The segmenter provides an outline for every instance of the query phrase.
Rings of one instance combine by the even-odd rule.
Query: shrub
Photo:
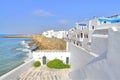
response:
[[[70,65],[66,64],[64,64],[65,69],[66,68],[70,68]]]
[[[34,67],[39,67],[41,65],[40,61],[35,61],[34,63]]]
[[[49,68],[61,69],[65,68],[69,68],[71,67],[67,64],[64,64],[63,61],[62,61],[58,59],[54,59],[54,60],[48,62],[47,65]]]

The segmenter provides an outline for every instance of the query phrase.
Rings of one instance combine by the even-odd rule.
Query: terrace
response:
[[[70,80],[68,75],[70,70],[71,69],[51,69],[44,65],[42,66],[37,68],[33,67],[32,67],[26,71],[22,74],[20,75],[20,79],[18,80]]]

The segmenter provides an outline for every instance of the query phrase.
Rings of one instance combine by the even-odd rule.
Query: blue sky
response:
[[[27,34],[40,33],[43,31],[51,29],[58,30],[67,30],[72,27],[73,27],[75,22],[78,22],[85,19],[90,19],[94,16],[98,17],[103,16],[107,17],[112,15],[119,14],[120,12],[120,0],[1,0],[0,3],[0,34]]]

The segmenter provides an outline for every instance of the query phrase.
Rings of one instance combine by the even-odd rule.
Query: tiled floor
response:
[[[42,66],[38,68],[31,67],[33,68],[31,68],[27,71],[26,71],[21,75],[20,76],[20,80],[70,80],[68,75],[69,73],[69,69],[52,69],[46,67],[46,66]]]

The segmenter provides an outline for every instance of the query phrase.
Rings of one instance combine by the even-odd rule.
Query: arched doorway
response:
[[[46,64],[46,56],[44,56],[42,57],[43,63],[43,65]]]

